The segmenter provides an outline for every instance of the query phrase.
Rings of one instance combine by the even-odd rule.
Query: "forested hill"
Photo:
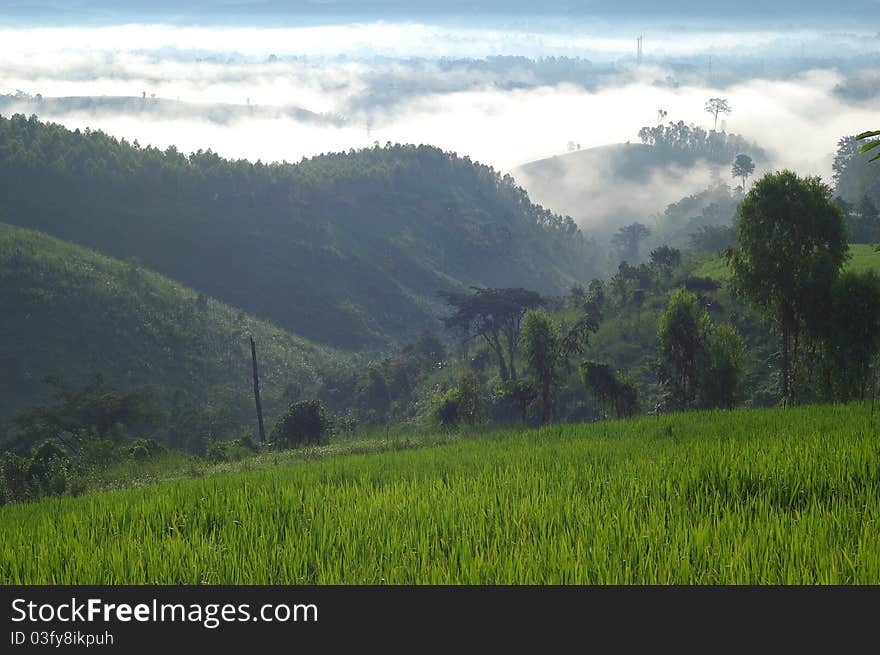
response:
[[[147,386],[153,389],[163,410],[174,411],[200,407],[205,415],[215,412],[218,426],[229,429],[252,417],[253,405],[249,336],[254,336],[258,345],[263,396],[267,416],[273,418],[284,395],[294,391],[309,393],[320,383],[323,372],[334,365],[343,365],[347,358],[332,350],[315,345],[204,296],[131,262],[122,262],[36,232],[0,223],[0,307],[4,308],[0,329],[0,422],[16,411],[48,400],[52,388],[45,383],[46,377],[61,377],[66,387],[80,389],[99,374],[111,387],[127,391]],[[199,432],[199,428],[180,420],[179,430]],[[184,434],[175,442],[196,447],[187,441],[200,435]]]
[[[193,288],[313,340],[350,349],[374,349],[437,326],[442,306],[436,292],[478,286],[520,286],[546,293],[561,291],[593,275],[591,246],[572,221],[535,206],[513,180],[471,160],[427,146],[390,146],[318,156],[295,164],[268,164],[226,160],[207,150],[187,156],[172,148],[165,151],[113,139],[101,132],[75,131],[19,115],[0,119],[0,220],[37,229],[121,259],[134,259]]]

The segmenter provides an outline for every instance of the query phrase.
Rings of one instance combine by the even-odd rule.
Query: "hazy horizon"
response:
[[[508,18],[492,25],[455,22],[379,21],[294,27],[138,25],[7,28],[0,30],[0,114],[23,112],[73,128],[99,129],[119,138],[163,148],[173,145],[185,153],[210,149],[226,157],[267,161],[297,161],[304,157],[386,143],[427,143],[509,172],[526,163],[566,152],[576,143],[583,148],[638,141],[639,127],[656,124],[660,107],[667,112],[664,119],[713,128],[713,118],[703,110],[708,97],[725,97],[733,109],[717,126],[759,144],[770,156],[769,168],[787,167],[828,180],[837,139],[873,126],[879,77],[878,33],[862,28],[802,26],[786,30],[734,25],[725,30],[644,20],[641,26],[546,18],[531,20]],[[694,192],[705,184],[705,175],[679,178],[682,191]],[[637,61],[636,36],[643,36],[643,56]]]

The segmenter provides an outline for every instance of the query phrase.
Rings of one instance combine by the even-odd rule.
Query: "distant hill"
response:
[[[266,164],[225,160],[208,150],[186,156],[174,149],[142,148],[94,131],[74,131],[19,115],[0,120],[0,219],[48,233],[122,259],[137,258],[143,265],[309,339],[350,350],[377,350],[440,326],[438,317],[445,309],[436,292],[478,286],[524,287],[545,293],[558,293],[593,276],[595,252],[573,222],[534,205],[513,179],[463,157],[428,146],[390,146],[318,156],[295,164]]]
[[[218,124],[228,124],[240,119],[267,119],[292,118],[300,122],[324,124],[339,126],[345,123],[345,118],[332,114],[318,114],[296,106],[276,106],[218,103],[194,103],[155,97],[146,97],[146,91],[140,96],[78,96],[46,97],[19,92],[15,94],[0,94],[0,114],[9,115],[14,113],[48,115],[56,118],[71,115],[88,115],[94,117],[127,115],[147,120],[161,118],[196,118]]]
[[[621,226],[636,221],[650,225],[671,204],[721,183],[737,184],[729,173],[734,151],[746,152],[755,158],[757,175],[761,173],[763,153],[755,144],[748,144],[738,136],[719,133],[720,147],[716,148],[711,136],[709,143],[690,148],[686,138],[683,145],[616,144],[581,150],[528,163],[511,171],[516,180],[523,185],[535,201],[555,211],[571,215],[583,228],[606,236]],[[685,125],[684,136],[694,135]],[[670,123],[669,128],[679,127]]]
[[[277,410],[279,399],[291,385],[308,391],[319,383],[319,371],[346,358],[209,298],[134,263],[126,263],[27,229],[0,223],[0,422],[15,410],[48,400],[49,390],[43,379],[48,375],[60,376],[70,385],[77,388],[99,373],[111,384],[127,391],[150,384],[167,408],[176,404],[198,405],[209,402],[231,405],[223,410],[252,413],[252,386],[249,336],[255,336],[268,414]]]
[[[622,225],[636,221],[648,223],[653,215],[663,211],[669,204],[707,187],[711,181],[713,166],[696,157],[684,157],[672,162],[667,153],[655,147],[641,144],[614,144],[564,154],[528,163],[511,171],[516,180],[525,187],[535,201],[555,211],[571,215],[583,226],[607,233]]]

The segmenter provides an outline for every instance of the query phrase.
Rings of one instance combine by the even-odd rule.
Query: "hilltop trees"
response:
[[[709,98],[704,109],[714,117],[714,124],[713,129],[717,131],[717,123],[719,114],[726,114],[731,112],[732,110],[727,100],[722,98]]]
[[[730,163],[737,153],[750,152],[754,157],[765,159],[766,155],[761,148],[738,135],[704,129],[698,126],[690,126],[681,121],[659,125],[642,127],[637,134],[644,144],[651,145],[663,150],[677,161],[692,161],[696,158],[702,157],[712,162],[726,165]]]
[[[794,402],[794,389],[799,377],[797,364],[805,326],[820,319],[814,310],[830,303],[831,287],[847,254],[846,230],[842,211],[830,201],[830,189],[817,178],[801,178],[791,171],[786,170],[778,173],[769,173],[758,181],[744,199],[739,209],[738,247],[727,251],[727,258],[732,269],[734,288],[765,315],[782,339],[782,394],[784,403]]]

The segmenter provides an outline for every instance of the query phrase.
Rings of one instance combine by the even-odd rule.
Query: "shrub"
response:
[[[432,418],[435,424],[443,429],[452,429],[463,423],[470,425],[477,425],[482,421],[483,411],[482,385],[477,374],[471,371],[466,371],[460,378],[457,386],[445,392],[436,402],[432,412]]]
[[[325,443],[332,430],[332,422],[323,403],[319,400],[303,400],[295,403],[291,403],[276,423],[271,434],[271,440],[276,444],[295,447],[305,443],[312,444]]]
[[[150,459],[167,451],[166,447],[162,444],[152,439],[146,438],[133,440],[128,450],[129,456],[135,459],[140,460]]]

